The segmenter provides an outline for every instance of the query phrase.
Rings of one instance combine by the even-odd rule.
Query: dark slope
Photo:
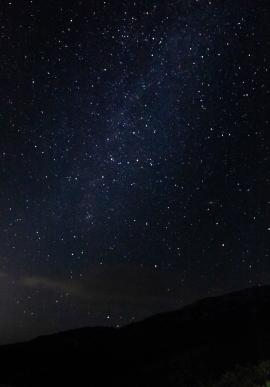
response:
[[[254,288],[218,297],[205,299],[197,302],[178,311],[158,315],[120,329],[108,328],[85,328],[38,338],[27,343],[0,347],[1,365],[1,382],[21,386],[54,386],[79,385],[85,378],[88,382],[82,385],[94,386],[104,384],[138,386],[158,385],[167,386],[197,386],[199,381],[206,381],[210,378],[216,377],[237,364],[255,364],[259,361],[270,358],[270,286]]]

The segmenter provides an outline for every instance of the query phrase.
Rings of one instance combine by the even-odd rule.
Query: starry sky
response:
[[[119,326],[159,312],[178,308],[196,299],[250,286],[270,283],[269,237],[270,233],[269,144],[266,137],[269,124],[269,55],[270,49],[269,2],[260,0],[170,0],[166,1],[130,0],[2,0],[0,8],[0,182],[0,343],[29,339],[38,335],[84,326],[104,325]]]

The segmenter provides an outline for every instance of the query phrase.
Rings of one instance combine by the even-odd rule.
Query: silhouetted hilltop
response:
[[[30,342],[0,347],[1,365],[0,382],[18,386],[55,386],[77,385],[86,378],[90,386],[106,384],[122,386],[198,386],[202,381],[206,385],[211,379],[215,379],[237,365],[252,366],[264,360],[270,359],[270,285],[201,300],[179,310],[154,316],[143,321],[120,328],[85,328],[37,338]]]

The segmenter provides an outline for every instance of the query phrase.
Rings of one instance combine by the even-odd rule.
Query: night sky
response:
[[[2,0],[0,7],[0,276],[0,343],[29,339],[37,335],[83,326],[105,325],[120,326],[158,312],[175,309],[200,298],[250,286],[270,283],[269,238],[270,234],[269,145],[266,138],[269,125],[269,57],[270,49],[269,2],[258,0],[191,0],[150,1],[90,0]]]

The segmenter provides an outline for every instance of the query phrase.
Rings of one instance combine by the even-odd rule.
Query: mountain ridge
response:
[[[27,342],[0,347],[0,359],[3,367],[0,376],[0,383],[6,383],[15,386],[47,386],[51,377],[55,378],[57,385],[73,385],[88,377],[92,384],[94,379],[99,378],[99,384],[114,383],[123,387],[127,381],[130,386],[185,386],[196,387],[212,378],[217,378],[223,373],[237,365],[249,366],[270,359],[270,285],[257,287],[253,287],[219,296],[209,297],[197,301],[178,310],[158,314],[120,328],[106,327],[86,327],[39,337]]]
[[[156,313],[141,320],[129,323],[124,325],[120,327],[96,325],[94,326],[83,326],[78,328],[74,328],[48,334],[39,335],[29,340],[24,340],[19,342],[0,345],[0,348],[7,347],[15,345],[21,345],[38,341],[45,338],[61,336],[90,330],[93,331],[113,331],[120,330],[146,323],[151,322],[157,319],[177,315],[181,313],[189,311],[200,306],[203,306],[211,302],[229,299],[236,298],[244,294],[246,295],[249,293],[254,295],[255,290],[262,293],[266,291],[270,293],[270,285],[261,285],[259,286],[254,286],[234,291],[230,291],[220,295],[211,296],[203,297],[185,305],[179,309],[175,309],[168,311]]]

